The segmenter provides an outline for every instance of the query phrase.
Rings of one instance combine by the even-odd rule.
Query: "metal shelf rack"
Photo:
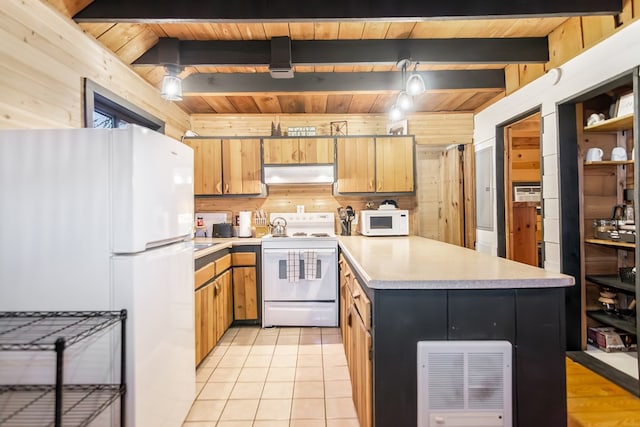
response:
[[[42,312],[0,312],[0,351],[53,351],[56,355],[56,365],[55,384],[39,385],[0,385],[0,426],[63,426],[86,426],[118,398],[120,399],[120,425],[125,426],[125,403],[123,398],[126,392],[125,375],[126,310],[119,311],[64,311]],[[66,348],[119,323],[121,324],[120,373],[120,384],[63,384],[64,352]]]

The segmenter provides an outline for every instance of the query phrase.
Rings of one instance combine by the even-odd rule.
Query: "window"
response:
[[[120,128],[124,127],[128,124],[135,124],[146,127],[164,134],[164,122],[156,117],[141,109],[115,94],[100,86],[88,79],[85,79],[85,127],[102,128]]]

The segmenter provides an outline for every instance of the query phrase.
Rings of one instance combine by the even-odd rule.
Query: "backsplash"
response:
[[[270,186],[267,197],[195,197],[195,212],[228,212],[234,216],[241,210],[251,210],[262,209],[268,214],[272,212],[296,212],[296,206],[304,205],[306,212],[332,212],[336,214],[336,233],[339,229],[337,214],[337,207],[350,205],[358,212],[364,209],[367,202],[373,201],[375,210],[382,200],[393,199],[397,201],[399,209],[406,209],[410,211],[410,234],[417,234],[415,215],[417,210],[416,196],[412,195],[407,195],[395,197],[385,196],[360,196],[356,195],[342,196],[333,196],[331,185],[293,185],[289,186]],[[353,227],[352,234],[356,234],[356,227]]]

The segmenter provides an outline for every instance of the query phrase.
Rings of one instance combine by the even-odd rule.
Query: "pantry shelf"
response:
[[[587,316],[599,322],[607,325],[612,326],[621,330],[636,335],[636,325],[635,316],[626,316],[621,314],[604,312],[604,310],[596,310],[592,311],[586,311]]]
[[[586,279],[596,284],[606,287],[614,288],[620,290],[628,292],[635,293],[635,285],[621,281],[618,275],[587,275]]]
[[[630,248],[635,249],[635,243],[624,242],[608,240],[591,238],[584,239],[585,244],[586,243],[601,245],[616,247]]]

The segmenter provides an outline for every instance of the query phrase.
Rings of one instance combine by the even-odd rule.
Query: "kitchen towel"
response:
[[[290,282],[298,282],[300,277],[300,251],[288,250],[287,265],[287,280]]]
[[[317,280],[317,251],[305,251],[304,254],[305,278],[305,279],[310,280]]]

